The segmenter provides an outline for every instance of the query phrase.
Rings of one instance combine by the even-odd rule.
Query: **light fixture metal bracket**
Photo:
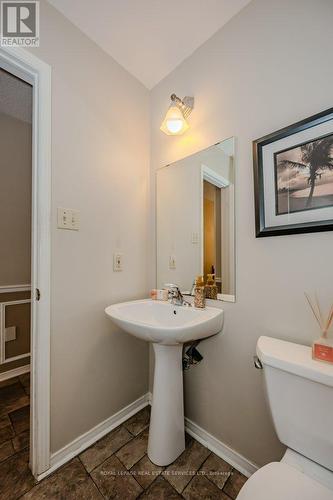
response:
[[[189,116],[193,109],[194,105],[194,97],[189,96],[185,96],[182,100],[177,95],[173,93],[171,96],[171,101],[176,105],[177,105],[182,112],[184,117],[186,118]]]

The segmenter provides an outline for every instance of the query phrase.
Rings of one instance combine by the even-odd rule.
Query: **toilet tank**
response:
[[[257,354],[263,366],[264,376],[268,400],[274,424],[279,440],[288,447],[319,464],[333,471],[333,365],[312,359],[311,348],[304,346],[268,337],[260,337],[257,344]]]

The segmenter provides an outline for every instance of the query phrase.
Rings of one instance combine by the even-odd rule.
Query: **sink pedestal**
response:
[[[182,349],[184,343],[206,338],[216,334],[221,331],[223,324],[223,311],[217,308],[208,307],[199,310],[193,307],[176,306],[170,302],[147,299],[114,304],[105,309],[106,313],[117,326],[138,338],[152,343],[155,355],[155,368],[152,409],[148,445],[148,455],[152,462],[160,466],[164,466],[173,462],[185,449],[183,386],[182,357]]]
[[[155,358],[155,365],[153,395],[148,446],[148,456],[153,463],[160,466],[164,466],[171,463],[185,450],[184,414],[183,389],[182,354],[182,344],[172,345],[165,345],[153,343]]]

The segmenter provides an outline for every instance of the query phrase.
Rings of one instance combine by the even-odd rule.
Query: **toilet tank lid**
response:
[[[311,380],[319,383],[333,387],[333,364],[319,361],[312,359],[312,349],[309,347],[281,340],[265,336],[261,336],[258,340],[257,345],[257,354],[262,364],[270,366]]]

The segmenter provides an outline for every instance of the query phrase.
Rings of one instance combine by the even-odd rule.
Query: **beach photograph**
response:
[[[319,138],[283,151],[275,153],[274,157],[276,204],[276,215],[329,207],[333,207],[333,134],[322,138]]]

